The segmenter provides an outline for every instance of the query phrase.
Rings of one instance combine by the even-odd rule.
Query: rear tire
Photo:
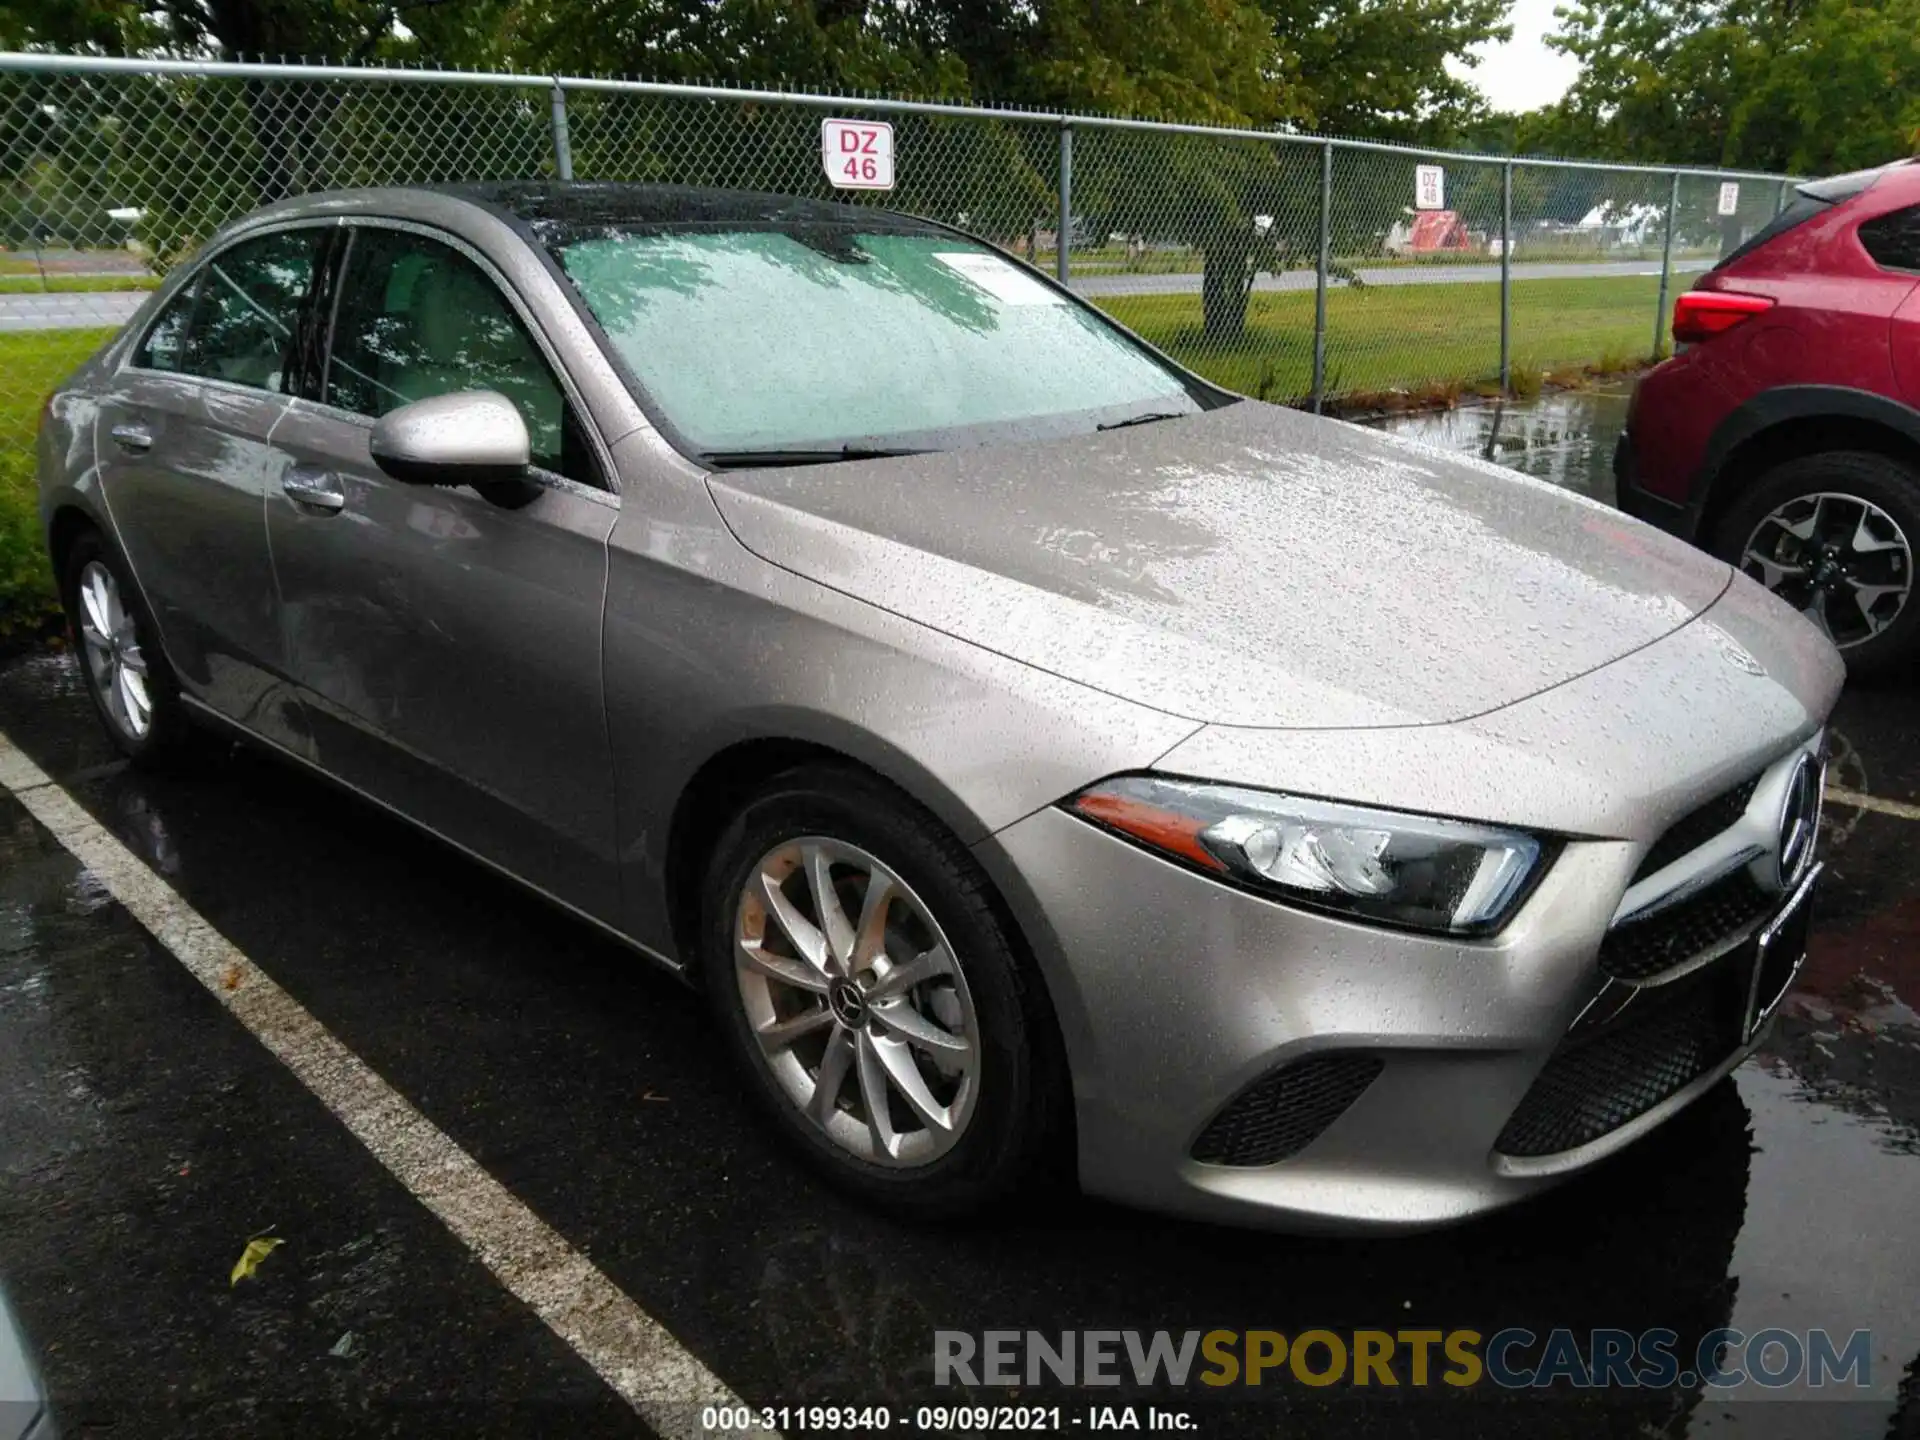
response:
[[[1721,517],[1713,533],[1711,550],[1820,625],[1839,648],[1854,679],[1881,679],[1910,671],[1920,654],[1920,597],[1913,592],[1913,563],[1920,546],[1920,471],[1903,461],[1871,452],[1829,451],[1789,460],[1762,475]]]
[[[830,1182],[879,1207],[921,1218],[978,1213],[1028,1185],[1063,1159],[1070,1128],[1070,1094],[1052,1010],[1038,977],[1023,960],[976,861],[933,817],[885,782],[851,766],[823,762],[785,772],[734,817],[718,840],[707,869],[702,902],[701,977],[720,1029],[775,1126]],[[820,907],[821,877],[838,915]]]
[[[123,559],[98,531],[89,529],[74,539],[65,557],[61,577],[61,594],[77,656],[95,711],[114,746],[142,767],[163,768],[180,760],[189,748],[189,727],[178,684],[159,643],[157,630]]]

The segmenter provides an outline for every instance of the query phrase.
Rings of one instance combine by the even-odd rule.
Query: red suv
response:
[[[1791,205],[1678,297],[1672,324],[1677,353],[1642,378],[1614,457],[1619,503],[1629,512],[1693,541],[1740,568],[1822,625],[1858,676],[1904,668],[1920,653],[1920,598],[1911,595],[1913,562],[1920,545],[1920,160],[1799,186]]]

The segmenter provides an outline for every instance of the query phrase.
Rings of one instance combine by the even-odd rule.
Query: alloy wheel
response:
[[[1884,632],[1905,609],[1911,584],[1912,558],[1908,536],[1884,509],[1859,497],[1834,491],[1799,496],[1777,507],[1758,523],[1744,545],[1740,568],[1813,621],[1840,648],[1857,645]]]
[[[132,615],[124,602],[116,577],[106,565],[96,560],[85,565],[78,584],[79,626],[86,660],[97,695],[112,724],[131,741],[143,741],[152,729],[153,711],[147,668]]]
[[[803,836],[771,849],[751,868],[735,908],[735,977],[750,1029],[782,1090],[809,1123],[845,1152],[870,1163],[899,1168],[924,1166],[950,1151],[963,1134],[977,1104],[981,1058],[978,1016],[964,976],[939,925],[913,889],[874,856],[855,845],[822,836]]]

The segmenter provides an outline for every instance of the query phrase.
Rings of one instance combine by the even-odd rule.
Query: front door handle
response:
[[[153,443],[153,435],[149,426],[143,421],[127,421],[113,426],[110,432],[112,439],[125,451],[136,454],[148,452]]]
[[[296,466],[285,472],[282,483],[284,492],[298,504],[313,510],[331,514],[341,511],[345,504],[345,495],[337,478],[329,472],[312,467]]]

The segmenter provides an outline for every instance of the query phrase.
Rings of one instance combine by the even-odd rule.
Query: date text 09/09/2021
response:
[[[936,1433],[971,1432],[1148,1431],[1181,1432],[1198,1430],[1198,1423],[1188,1411],[1149,1405],[921,1405],[910,1411],[881,1406],[830,1405],[710,1406],[701,1411],[701,1428],[706,1434],[833,1431],[860,1433],[894,1430]]]

